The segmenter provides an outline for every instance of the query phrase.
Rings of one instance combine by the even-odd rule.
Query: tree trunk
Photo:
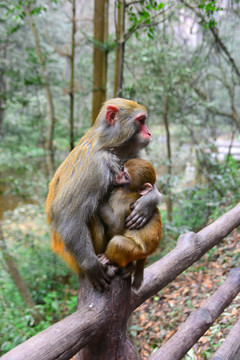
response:
[[[167,217],[168,221],[172,221],[172,208],[171,189],[170,185],[172,173],[172,165],[171,146],[170,131],[169,129],[168,116],[169,98],[168,93],[165,97],[164,109],[163,114],[163,119],[166,132],[167,148],[167,162],[168,160],[167,166],[168,172],[167,191],[166,190],[167,197],[166,201],[167,209]]]
[[[3,135],[3,128],[4,110],[5,103],[6,89],[4,75],[5,71],[5,67],[4,62],[1,64],[0,73],[0,139]],[[7,44],[3,44],[2,49],[3,54],[2,58],[5,60],[7,60],[7,48],[8,44],[6,43]]]
[[[14,260],[8,251],[3,235],[1,223],[0,224],[0,247],[2,251],[3,257],[7,266],[8,271],[16,286],[23,300],[27,307],[28,308],[33,310],[33,316],[35,321],[35,325],[37,325],[42,319],[40,315],[36,309],[33,309],[35,307],[36,305],[33,299],[25,282],[19,272],[17,268]]]
[[[27,4],[26,9],[27,19],[33,35],[38,61],[40,66],[42,79],[45,87],[46,97],[49,109],[49,121],[46,140],[46,149],[49,154],[48,154],[47,158],[49,175],[53,176],[54,172],[53,159],[53,137],[55,121],[53,100],[51,90],[49,85],[47,73],[44,60],[42,54],[36,26],[30,13],[30,8]]]
[[[231,270],[227,280],[205,301],[204,305],[191,313],[185,322],[180,325],[176,333],[152,355],[147,360],[157,360],[161,359],[170,360],[181,360],[184,356],[198,340],[209,328],[224,310],[225,308],[229,306],[240,290],[240,268],[236,268]],[[224,357],[215,357],[214,360],[229,359],[236,360],[236,357],[228,357],[226,353]],[[236,347],[239,343],[239,339],[235,343]]]
[[[107,39],[108,33],[108,0],[95,0],[94,7],[94,38],[96,42],[94,45],[93,60],[94,67],[93,72],[93,85],[92,108],[92,123],[93,125],[99,112],[102,106],[106,99],[106,93],[107,71],[107,57],[108,53],[106,49],[104,49],[104,43]]]
[[[74,360],[114,360],[118,359],[137,360],[138,358],[136,351],[126,335],[127,322],[129,315],[129,307],[131,296],[131,280],[130,276],[127,280],[122,279],[120,276],[112,282],[111,287],[109,291],[105,290],[101,293],[93,288],[85,276],[79,276],[78,310],[82,309],[86,307],[92,308],[93,313],[101,305],[103,301],[107,302],[106,306],[112,314],[110,315],[111,320],[107,322],[105,330],[84,348],[74,357]]]
[[[118,15],[116,27],[116,35],[117,43],[116,54],[115,67],[114,88],[114,97],[122,97],[123,78],[124,60],[125,38],[125,0],[119,0],[117,4],[119,4],[118,11]]]
[[[74,147],[74,70],[75,50],[75,43],[76,23],[75,15],[76,13],[76,1],[72,0],[72,34],[71,55],[71,69],[70,90],[70,121],[69,119],[70,127],[70,152]]]

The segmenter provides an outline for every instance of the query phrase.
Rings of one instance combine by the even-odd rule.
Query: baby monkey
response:
[[[162,234],[162,224],[160,212],[156,206],[152,216],[147,224],[140,229],[134,230],[127,229],[125,226],[125,220],[131,211],[131,205],[140,197],[148,193],[153,187],[156,181],[156,173],[151,163],[142,159],[131,159],[124,163],[123,171],[115,177],[114,182],[115,187],[111,193],[109,199],[102,204],[99,212],[102,220],[106,226],[107,247],[104,255],[99,257],[102,263],[107,262],[121,267],[125,267],[132,262],[136,262],[134,266],[134,278],[132,286],[137,289],[142,285],[144,266],[147,256],[154,252],[160,241]]]

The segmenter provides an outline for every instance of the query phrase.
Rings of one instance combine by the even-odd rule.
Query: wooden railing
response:
[[[138,359],[136,352],[126,335],[127,321],[132,312],[147,299],[163,288],[206,253],[210,249],[216,245],[234,229],[240,225],[240,203],[238,205],[207,227],[197,233],[190,232],[180,236],[174,249],[164,257],[147,268],[144,273],[144,283],[138,292],[132,291],[130,280],[125,280],[118,276],[112,282],[110,290],[102,293],[95,291],[83,276],[79,281],[79,288],[78,311],[31,338],[2,356],[1,360],[49,360],[58,359],[67,360],[77,353],[75,359],[88,360],[134,360]],[[230,270],[228,278],[222,286],[208,299],[203,307],[191,313],[188,319],[168,341],[148,359],[180,360],[231,302],[240,290],[240,268]],[[226,359],[231,360],[240,360],[240,325],[238,321],[214,356],[214,360]]]

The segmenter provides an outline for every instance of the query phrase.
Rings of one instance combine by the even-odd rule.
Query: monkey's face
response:
[[[124,165],[122,168],[122,169],[121,173],[115,176],[114,180],[113,181],[113,185],[118,186],[128,185],[130,182],[130,176],[128,170]]]
[[[141,113],[136,116],[135,123],[137,130],[137,141],[140,148],[142,148],[146,147],[149,143],[151,139],[151,134],[146,124],[145,123],[147,117],[145,113]]]
[[[130,159],[124,163],[124,171],[128,174],[129,180],[129,189],[132,190],[139,192],[145,184],[149,184],[151,188],[152,188],[156,181],[156,175],[155,170],[151,163],[149,161],[142,159]]]
[[[100,142],[104,147],[111,148],[117,148],[127,146],[128,152],[127,156],[122,157],[128,158],[132,154],[136,154],[141,149],[147,146],[152,138],[149,130],[145,123],[148,115],[146,108],[133,101],[117,98],[108,101],[104,105],[96,121],[96,125],[99,130],[98,135]]]

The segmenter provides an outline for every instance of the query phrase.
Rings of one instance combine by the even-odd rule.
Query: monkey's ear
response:
[[[141,195],[144,195],[148,193],[149,191],[153,189],[153,187],[150,183],[146,183],[142,186],[141,186],[140,190],[137,192]]]
[[[116,123],[117,119],[117,114],[119,110],[117,107],[113,105],[109,105],[107,108],[106,115],[106,121],[107,121],[109,125],[114,125]]]

